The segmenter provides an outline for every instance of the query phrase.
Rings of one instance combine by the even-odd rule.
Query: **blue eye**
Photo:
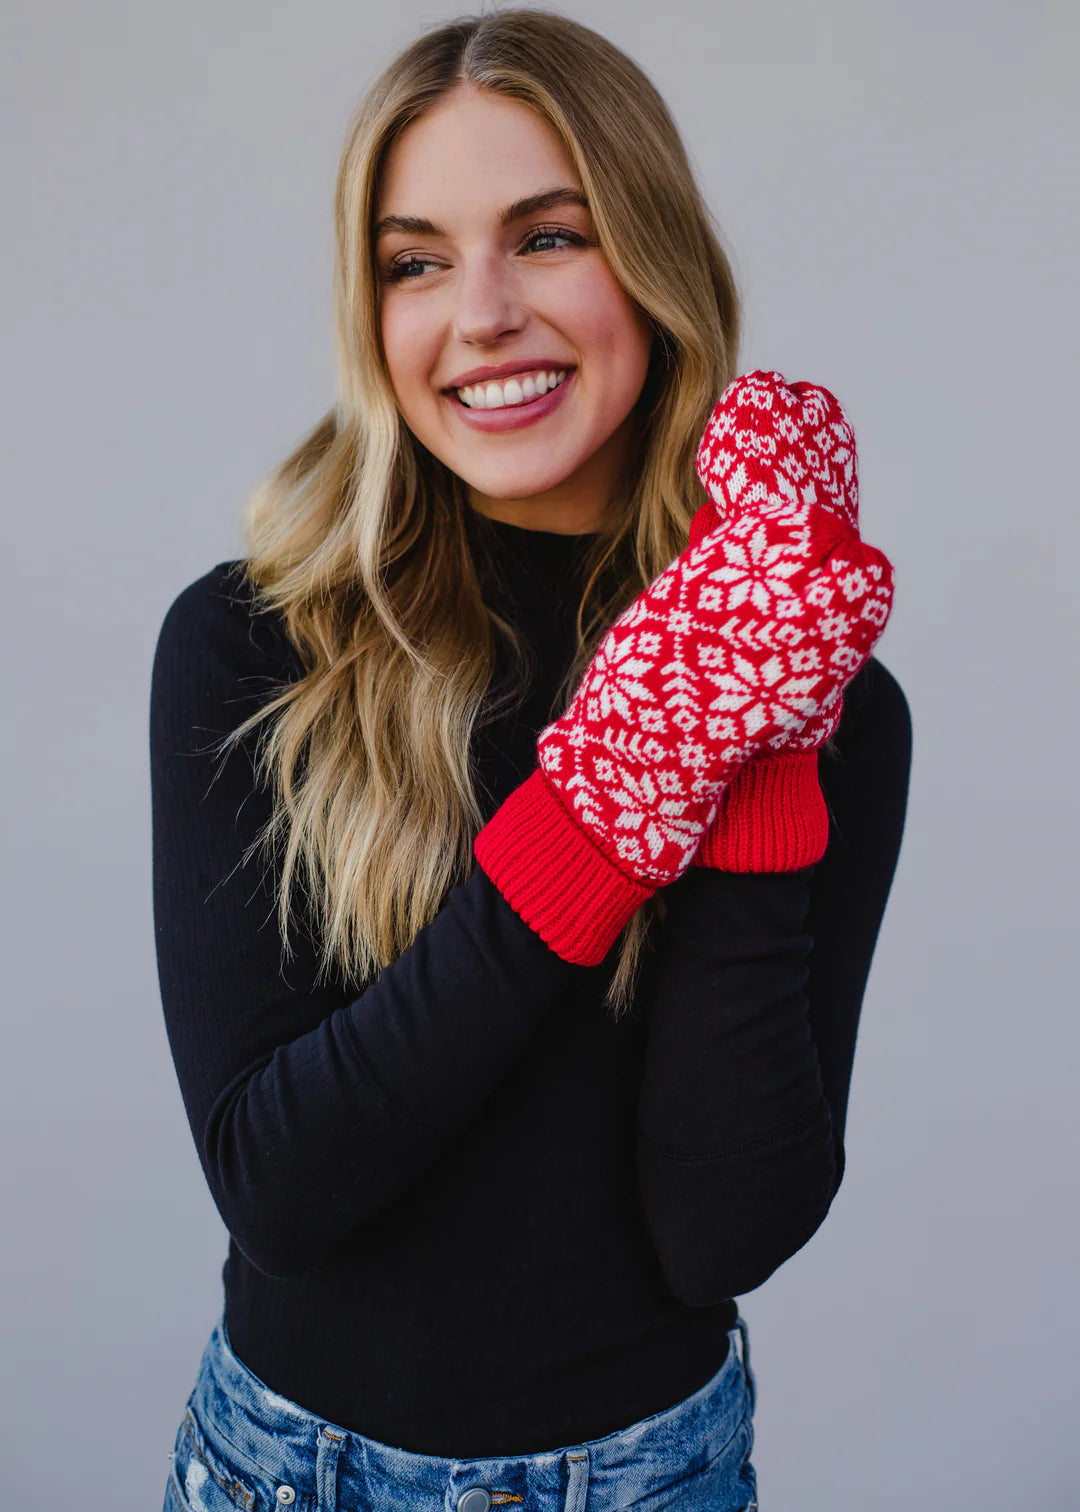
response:
[[[585,244],[585,238],[562,228],[535,228],[528,235],[522,244],[522,250],[529,248],[538,240],[561,240],[572,244],[581,245]],[[411,256],[389,264],[384,268],[384,276],[387,281],[416,281],[416,278],[406,278],[406,273],[411,269],[434,265],[430,259]],[[554,250],[554,248],[542,248],[539,250]]]
[[[389,264],[385,271],[386,278],[391,281],[401,280],[409,269],[416,267],[421,267],[425,265],[426,260],[411,257],[402,261]]]

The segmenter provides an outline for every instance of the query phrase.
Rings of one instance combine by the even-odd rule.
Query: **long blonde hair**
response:
[[[616,278],[649,318],[656,332],[648,375],[637,405],[637,444],[624,478],[625,505],[592,542],[584,562],[574,656],[552,705],[552,719],[562,712],[609,624],[687,545],[690,521],[704,497],[694,473],[693,456],[713,403],[735,375],[741,311],[732,271],[667,107],[639,66],[600,34],[560,14],[523,8],[453,19],[406,47],[367,91],[348,128],[336,180],[334,306],[339,388],[336,405],[253,493],[245,519],[247,555],[241,565],[257,610],[279,615],[304,669],[221,743],[225,750],[263,721],[256,770],[274,794],[273,815],[258,840],[280,865],[279,924],[286,951],[294,891],[303,888],[321,951],[319,972],[363,983],[399,956],[473,868],[472,842],[484,819],[469,776],[473,729],[494,712],[488,693],[497,635],[503,635],[520,674],[526,658],[515,628],[485,603],[466,533],[464,482],[417,442],[397,410],[378,335],[378,297],[371,231],[378,175],[388,148],[405,126],[459,84],[497,92],[535,109],[558,133],[581,178],[604,254]],[[606,1002],[616,1018],[631,1005],[638,961],[653,919],[665,915],[661,890],[638,911],[623,931]],[[520,676],[504,702],[525,690]]]

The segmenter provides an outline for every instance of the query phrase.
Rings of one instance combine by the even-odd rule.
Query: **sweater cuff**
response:
[[[602,962],[628,920],[656,889],[626,876],[604,855],[563,803],[541,767],[537,766],[528,778],[512,791],[476,836],[473,849],[476,861],[518,914],[558,955],[572,963],[593,966]]]
[[[723,794],[718,812],[694,858],[693,864],[733,872],[783,872],[801,869],[822,859],[828,842],[828,813],[818,777],[818,750],[757,756],[742,765]]]

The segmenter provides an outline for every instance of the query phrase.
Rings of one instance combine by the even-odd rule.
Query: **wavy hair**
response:
[[[620,499],[583,561],[574,655],[552,703],[551,719],[562,713],[608,626],[687,545],[691,518],[704,499],[692,462],[714,401],[735,376],[741,312],[733,274],[670,114],[654,85],[628,56],[596,32],[556,12],[517,8],[442,23],[403,50],[368,89],[348,127],[335,183],[333,299],[338,375],[337,404],[253,492],[244,518],[247,554],[240,566],[257,611],[277,614],[299,656],[303,676],[284,685],[221,743],[224,750],[261,725],[255,769],[274,794],[273,814],[249,852],[264,845],[280,867],[278,914],[285,951],[295,894],[304,892],[320,950],[319,974],[364,981],[396,959],[475,865],[471,844],[484,819],[469,773],[473,731],[526,691],[528,656],[514,626],[486,603],[467,533],[465,484],[415,439],[397,408],[379,338],[377,278],[371,232],[379,175],[387,151],[402,129],[459,85],[493,91],[536,110],[557,132],[581,178],[604,254],[616,278],[649,319],[655,334]],[[622,933],[605,1003],[617,1019],[631,1005],[638,963],[653,920],[666,913],[661,890],[638,910]],[[518,675],[500,700],[490,691],[500,635]]]

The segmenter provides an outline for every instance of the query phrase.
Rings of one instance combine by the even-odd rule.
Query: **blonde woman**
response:
[[[160,983],[171,1049],[202,1168],[230,1237],[224,1296],[173,1446],[166,1509],[457,1512],[757,1507],[749,1336],[736,1302],[803,1246],[823,1221],[843,1173],[845,1113],[860,1003],[900,844],[911,734],[903,693],[872,652],[892,604],[889,562],[859,537],[854,437],[830,391],[765,371],[735,377],[740,311],[731,273],[664,103],[636,65],[595,32],[548,11],[506,10],[433,28],[386,67],[355,113],[336,179],[335,313],[340,385],[335,406],[252,498],[244,559],[220,564],[178,594],[159,633],[151,696],[154,896]]]

